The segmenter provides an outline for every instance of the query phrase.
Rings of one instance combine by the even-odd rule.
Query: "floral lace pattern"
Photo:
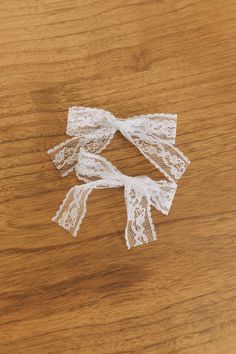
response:
[[[137,147],[144,156],[172,182],[177,181],[184,173],[190,161],[175,147],[176,128],[177,116],[172,114],[150,114],[131,117],[124,120],[116,117],[109,112],[102,109],[83,107],[73,107],[69,109],[68,116],[67,134],[74,137],[64,142],[47,151],[55,165],[64,177],[75,168],[81,147],[87,151],[93,153],[101,153],[111,141],[117,129],[132,143]]]
[[[86,203],[89,195],[93,189],[124,187],[124,191],[127,214],[127,223],[125,232],[125,236],[127,247],[131,248],[157,239],[151,215],[151,207],[153,206],[164,214],[168,214],[172,203],[177,186],[175,182],[161,181],[156,182],[146,176],[130,177],[123,174],[106,159],[96,154],[90,153],[81,148],[78,161],[75,167],[77,177],[88,183],[72,187],[66,196],[58,211],[52,220],[57,223],[76,237],[81,223],[86,213]]]

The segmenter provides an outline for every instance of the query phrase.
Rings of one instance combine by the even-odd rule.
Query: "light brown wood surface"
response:
[[[235,220],[236,74],[236,0],[190,0],[143,1],[135,0],[2,0],[0,4],[0,137],[1,141],[0,242],[0,353],[35,354],[65,354],[69,353],[90,354],[236,354],[236,261]],[[124,238],[126,214],[122,189],[94,191],[89,198],[88,211],[77,239],[50,221],[67,192],[77,181],[74,174],[62,179],[48,157],[46,150],[66,139],[67,109],[71,104],[104,108],[123,118],[133,115],[157,112],[178,113],[177,146],[193,161],[181,180],[169,217],[153,212],[158,241],[127,251]],[[103,155],[125,173],[131,175],[146,174],[155,179],[162,178],[131,144],[118,133]]]

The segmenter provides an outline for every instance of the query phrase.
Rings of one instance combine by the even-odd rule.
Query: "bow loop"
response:
[[[161,141],[166,143],[175,144],[177,123],[177,114],[168,114],[160,113],[158,114],[149,114],[138,116],[131,117],[126,120],[127,124],[129,127],[128,132],[131,134],[141,136],[143,140],[149,143],[156,143],[157,141]]]
[[[159,181],[157,182],[151,181],[154,182],[156,186],[150,186],[149,193],[151,197],[150,196],[151,205],[161,212],[166,215],[168,215],[175,195],[177,188],[177,184],[166,181]]]
[[[74,107],[69,108],[68,115],[67,134],[71,136],[77,136],[81,138],[83,136],[89,137],[94,134],[97,129],[108,129],[115,130],[110,123],[116,118],[109,112],[102,109],[93,108],[85,107]]]

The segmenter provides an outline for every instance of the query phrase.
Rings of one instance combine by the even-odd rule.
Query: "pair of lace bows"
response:
[[[68,116],[67,134],[74,137],[58,145],[48,151],[49,155],[62,176],[68,175],[74,169],[79,180],[85,180],[86,184],[74,186],[67,194],[57,213],[52,220],[76,236],[86,211],[87,198],[93,189],[124,187],[125,202],[127,211],[127,223],[125,231],[125,239],[128,248],[134,247],[155,240],[156,235],[151,215],[151,206],[167,215],[171,206],[177,186],[176,182],[186,170],[189,161],[175,146],[177,116],[170,114],[151,114],[132,117],[125,120],[117,118],[110,113],[101,109],[82,107],[73,107],[69,109]],[[154,181],[146,176],[130,177],[123,174],[104,158],[97,154],[104,150],[111,141],[117,130],[140,150],[140,151],[157,169],[163,173],[168,180]]]

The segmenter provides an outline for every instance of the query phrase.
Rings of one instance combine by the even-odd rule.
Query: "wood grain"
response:
[[[235,160],[236,136],[235,98],[236,82],[236,2],[232,0],[219,1],[167,0],[112,0],[2,0],[0,6],[1,55],[0,60],[0,135],[1,139],[0,240],[1,283],[0,290],[0,352],[23,354],[39,353],[120,354],[236,354],[236,321]],[[153,213],[159,241],[128,251],[124,239],[126,216],[122,189],[97,191],[89,197],[88,210],[78,238],[74,241],[69,234],[50,221],[66,193],[77,181],[74,175],[61,179],[45,151],[65,139],[67,108],[72,105],[96,106],[109,110],[122,117],[138,114],[156,112],[178,113],[177,146],[193,161],[179,184],[178,191],[169,217]],[[153,178],[161,177],[130,143],[118,134],[103,154],[126,174],[134,175],[146,173]]]

